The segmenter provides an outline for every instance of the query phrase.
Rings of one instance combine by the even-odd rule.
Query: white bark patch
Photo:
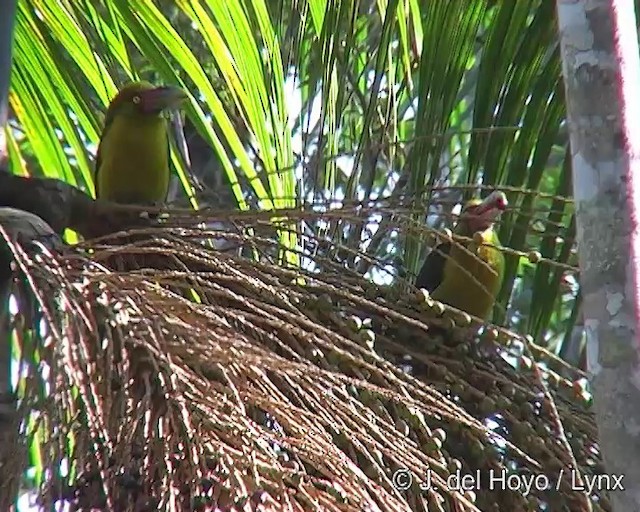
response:
[[[599,363],[599,352],[598,331],[599,321],[595,319],[586,318],[584,324],[586,339],[587,361],[587,371],[592,375],[596,375],[601,371],[602,367]]]
[[[590,49],[593,43],[593,34],[589,29],[589,25],[583,5],[577,2],[573,4],[565,2],[558,2],[557,4],[559,29],[563,34],[566,43],[580,50],[586,50]],[[569,35],[572,37],[565,37]]]
[[[618,328],[631,329],[635,323],[633,318],[626,314],[622,313],[613,318],[609,322],[609,326],[613,328]]]
[[[627,433],[634,437],[636,437],[640,431],[640,425],[636,422],[632,416],[628,416],[630,417],[625,418],[624,423]],[[637,382],[636,383],[636,387],[638,387]]]
[[[606,292],[606,297],[607,301],[606,306],[607,311],[610,315],[609,326],[613,328],[620,328],[631,329],[635,323],[633,318],[624,311],[625,298],[624,294],[617,292],[614,293],[610,292]]]
[[[575,54],[574,67],[576,69],[585,64],[591,66],[599,66],[600,60],[596,53],[592,51],[586,51]]]
[[[615,317],[623,307],[624,299],[624,294],[617,292],[613,293],[609,292],[606,292],[607,301],[606,308],[608,312],[611,317]]]
[[[575,180],[574,187],[576,191],[576,196],[580,198],[581,201],[589,201],[596,197],[599,190],[599,185],[598,174],[595,168],[591,166],[588,160],[584,158],[581,152],[575,152],[572,157],[573,161],[574,171],[576,175],[580,174],[580,180]]]

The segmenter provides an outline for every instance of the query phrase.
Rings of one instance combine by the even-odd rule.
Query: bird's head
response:
[[[459,223],[462,223],[463,232],[464,231],[470,234],[490,228],[502,211],[506,209],[508,202],[505,194],[501,191],[494,191],[483,200],[477,199],[472,199],[466,203],[461,213]]]
[[[155,86],[145,81],[140,81],[125,85],[112,100],[108,108],[106,116],[107,121],[117,115],[138,116],[158,116],[164,112],[178,108],[187,97],[186,93],[182,89],[172,86]]]

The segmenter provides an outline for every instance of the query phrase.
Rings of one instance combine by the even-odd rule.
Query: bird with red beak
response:
[[[493,224],[508,204],[505,194],[500,191],[494,191],[483,200],[473,199],[466,203],[460,215],[454,234],[465,239],[443,242],[436,246],[427,257],[416,279],[416,287],[426,289],[434,300],[447,304],[484,320],[488,318],[491,313],[504,276],[505,260],[500,248],[500,242]]]

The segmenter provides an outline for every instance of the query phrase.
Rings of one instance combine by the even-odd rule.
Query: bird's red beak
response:
[[[494,191],[482,201],[475,210],[475,215],[484,216],[491,213],[495,216],[505,210],[508,205],[508,201],[506,195],[501,191]]]
[[[143,110],[148,113],[159,113],[163,111],[177,109],[187,98],[185,91],[180,88],[172,86],[161,86],[141,92],[141,105]]]
[[[470,227],[473,232],[486,230],[495,221],[502,211],[504,211],[508,205],[508,201],[505,194],[501,191],[494,191],[479,204],[472,209],[469,213],[469,223]]]

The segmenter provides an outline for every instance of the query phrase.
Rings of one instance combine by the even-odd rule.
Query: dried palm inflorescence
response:
[[[65,257],[15,255],[28,281],[15,293],[24,300],[36,298],[41,316],[26,323],[33,343],[22,343],[24,360],[41,359],[39,367],[24,367],[23,412],[34,420],[23,427],[32,435],[37,431],[43,465],[53,474],[40,491],[41,503],[47,507],[55,500],[71,500],[79,509],[132,510],[538,510],[543,503],[551,510],[586,510],[587,496],[570,483],[601,470],[594,421],[575,384],[583,375],[513,333],[493,327],[473,336],[474,318],[438,304],[407,286],[378,287],[349,268],[364,259],[343,248],[318,244],[315,256],[303,249],[305,271],[276,264],[279,252],[267,214],[232,214],[225,219],[238,229],[225,233],[191,227],[208,219],[178,212],[160,228],[92,242],[92,252]],[[304,226],[316,213],[290,212],[279,219],[286,227]],[[471,475],[474,490],[453,490],[451,475]],[[346,208],[322,214],[329,228],[355,210]],[[596,493],[592,510],[609,510],[605,496]],[[349,220],[358,225],[368,213],[361,207]],[[211,247],[222,238],[234,248],[220,251]],[[456,327],[434,335],[432,325]],[[300,241],[308,239],[307,229],[300,229]],[[387,218],[398,222],[398,207]],[[420,490],[418,483],[428,479],[431,485]]]

